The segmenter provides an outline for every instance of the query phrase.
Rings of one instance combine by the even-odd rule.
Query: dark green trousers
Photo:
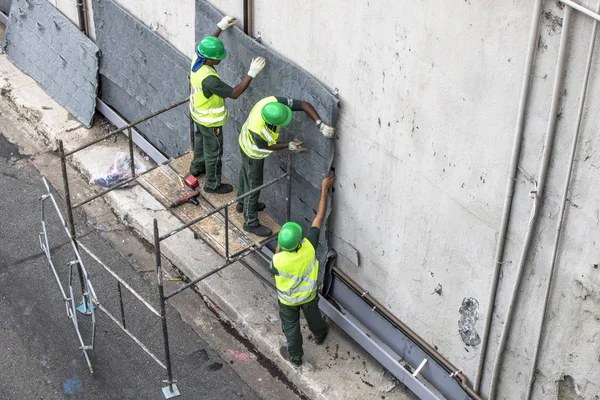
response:
[[[253,159],[249,157],[240,149],[242,164],[240,168],[239,175],[238,189],[237,196],[241,196],[247,192],[263,184],[263,175],[264,159]],[[254,227],[259,225],[258,210],[259,191],[249,196],[245,197],[243,202],[244,208],[244,227]]]
[[[195,174],[206,173],[204,189],[216,189],[221,183],[223,148],[223,134],[222,127],[206,127],[194,122],[195,129],[194,136],[194,157],[190,167],[190,173]]]
[[[279,302],[279,313],[283,331],[286,337],[288,351],[292,360],[301,360],[303,355],[302,342],[302,337],[300,327],[300,310],[302,310],[310,330],[316,340],[322,339],[327,335],[328,327],[322,316],[318,307],[319,296],[317,295],[314,299],[307,303],[295,306],[291,306],[285,305]]]

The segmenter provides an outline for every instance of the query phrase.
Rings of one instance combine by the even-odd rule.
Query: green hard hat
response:
[[[261,113],[263,120],[268,124],[278,126],[285,126],[289,124],[292,118],[292,112],[291,108],[281,103],[277,102],[268,103],[262,108]]]
[[[219,38],[211,36],[207,36],[201,40],[197,48],[199,54],[208,59],[219,60],[223,60],[227,57],[227,53],[222,42]]]
[[[278,235],[278,244],[281,249],[285,251],[293,251],[297,249],[299,244],[302,239],[302,227],[298,224],[294,222],[286,222],[282,227]]]

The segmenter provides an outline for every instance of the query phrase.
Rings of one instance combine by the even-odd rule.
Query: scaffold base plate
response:
[[[178,389],[176,384],[172,384],[172,390],[170,389],[168,385],[162,388],[162,391],[165,398],[166,399],[174,398],[175,397],[180,396],[180,393]]]

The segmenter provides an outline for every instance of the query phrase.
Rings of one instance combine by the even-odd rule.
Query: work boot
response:
[[[243,203],[238,202],[236,206],[236,211],[239,213],[243,213],[244,207],[243,208]],[[266,207],[265,203],[259,202],[257,205],[257,211],[263,211],[267,208]]]
[[[298,366],[298,367],[302,365],[302,360],[300,359],[292,359],[287,348],[287,346],[281,346],[279,350],[280,354],[285,360],[290,362],[296,366]]]
[[[315,340],[314,340],[316,345],[322,345],[325,341],[328,335],[328,333],[329,329],[328,329],[323,337],[319,338],[315,338]]]
[[[202,171],[198,172],[190,172],[191,175],[197,178],[198,177],[203,174],[205,174],[205,171]]]
[[[260,225],[249,227],[244,226],[244,230],[253,234],[263,237],[267,237],[271,236],[272,232],[268,227],[258,224]]]
[[[217,187],[218,188],[212,189],[204,188],[205,192],[209,193],[224,194],[229,193],[233,191],[233,189],[232,185],[228,184],[222,184]]]

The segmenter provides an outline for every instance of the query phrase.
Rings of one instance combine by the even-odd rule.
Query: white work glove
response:
[[[266,60],[262,57],[255,57],[257,58],[253,58],[251,63],[250,68],[247,74],[249,77],[254,78],[262,71],[266,64]]]
[[[334,138],[336,130],[335,128],[324,123],[320,120],[318,120],[314,123],[318,126],[320,132],[322,133],[324,137],[330,139]]]
[[[229,16],[226,16],[222,18],[222,19],[218,24],[217,22],[217,27],[223,31],[227,30],[229,28],[235,24],[237,18]]]
[[[308,151],[303,145],[303,142],[298,139],[299,138],[295,138],[290,142],[288,144],[288,149],[293,152],[296,153],[300,153]]]

